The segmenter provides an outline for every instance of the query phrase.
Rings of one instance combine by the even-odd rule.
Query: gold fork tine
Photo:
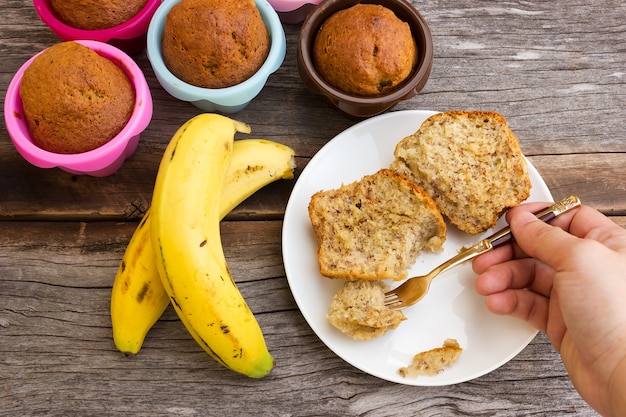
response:
[[[510,227],[506,227],[468,248],[462,250],[455,256],[435,268],[426,275],[413,277],[407,280],[402,284],[394,289],[385,293],[385,306],[394,309],[402,309],[411,306],[423,298],[428,291],[431,281],[440,274],[497,247],[501,246],[509,242],[513,239],[511,232]],[[544,222],[548,222],[561,214],[581,205],[581,203],[578,197],[571,195],[566,198],[551,205],[545,209],[535,213],[538,218]]]
[[[401,285],[393,290],[385,293],[385,305],[393,309],[402,309],[414,304],[423,298],[426,294],[430,286],[431,281],[438,275],[482,254],[494,248],[488,239],[484,239],[474,245],[461,251],[455,256],[438,266],[426,275],[414,277],[406,281]]]

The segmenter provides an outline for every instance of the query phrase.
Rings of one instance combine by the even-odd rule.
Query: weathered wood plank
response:
[[[278,365],[268,379],[253,382],[219,367],[202,352],[169,309],[151,332],[141,353],[131,359],[115,351],[111,338],[108,299],[116,268],[137,221],[149,206],[158,163],[169,138],[183,122],[200,111],[171,97],[158,85],[144,51],[134,57],[145,73],[154,98],[154,115],[137,151],[117,174],[107,178],[75,177],[58,170],[43,170],[29,166],[14,149],[4,128],[0,134],[0,415],[185,415],[376,416],[397,415],[596,416],[572,387],[560,361],[545,337],[539,335],[519,356],[496,371],[468,383],[438,388],[414,388],[385,382],[362,373],[339,359],[315,336],[296,307],[285,278],[280,251],[280,221],[294,181],[282,181],[261,190],[232,213],[222,225],[223,241],[231,270],[262,325]],[[618,0],[554,2],[427,1],[412,0],[431,26],[436,51],[430,80],[421,94],[393,109],[493,109],[506,116],[531,162],[537,167],[556,199],[573,192],[626,228],[626,193],[624,189],[626,82],[626,3]],[[266,89],[236,117],[252,125],[254,136],[280,141],[296,149],[300,170],[327,141],[356,122],[331,109],[301,84],[296,67],[296,43],[300,25],[284,25],[288,50],[283,66],[270,78]],[[39,20],[30,0],[5,0],[0,6],[0,55],[0,95],[3,100],[12,75],[32,55],[60,40]]]
[[[606,2],[510,2],[496,4],[484,1],[454,3],[440,1],[415,3],[431,26],[435,47],[433,74],[423,93],[407,106],[415,108],[417,102],[423,108],[442,110],[450,108],[470,109],[487,108],[499,111],[508,118],[528,154],[549,154],[611,152],[625,152],[623,125],[626,93],[623,50],[626,42],[624,16],[626,12],[626,4],[613,0]]]
[[[138,160],[133,157],[114,175],[103,178],[71,175],[59,169],[46,170],[27,165],[25,161],[12,161],[5,166],[6,170],[0,171],[0,219],[17,220],[83,220],[87,221],[100,220],[136,220],[142,217],[150,205],[158,161],[151,176],[147,177]],[[251,197],[230,215],[229,219],[254,218],[274,218],[281,217],[295,180],[282,180],[267,186]],[[304,165],[305,161],[298,157],[298,165]]]
[[[529,158],[547,184],[554,198],[558,200],[570,194],[577,194],[584,203],[593,207],[608,215],[617,215],[622,216],[626,214],[626,184],[624,180],[626,173],[626,153],[592,153],[590,154],[548,155],[536,155]]]
[[[102,178],[70,175],[59,170],[43,170],[21,164],[25,175],[12,176],[11,171],[0,171],[0,188],[4,191],[0,203],[0,219],[105,220],[109,219],[126,220],[136,220],[142,216],[150,205],[154,176],[144,181],[134,168],[134,162],[130,162],[112,177]],[[626,153],[593,153],[589,154],[542,155],[529,156],[529,160],[537,169],[556,199],[572,194],[577,194],[589,205],[607,214],[626,215],[626,186],[623,181],[626,170]],[[296,180],[282,180],[261,190],[252,196],[230,215],[229,219],[281,218]],[[296,178],[310,159],[298,157]]]
[[[223,242],[233,274],[263,328],[277,364],[271,376],[261,381],[250,380],[221,368],[198,347],[170,308],[151,331],[142,350],[136,357],[127,357],[116,351],[111,338],[109,311],[110,288],[119,260],[136,224],[107,222],[89,223],[3,222],[0,240],[0,376],[2,383],[0,406],[7,414],[86,415],[111,415],[124,412],[136,415],[228,415],[235,408],[243,415],[471,415],[515,415],[551,412],[555,415],[594,415],[573,390],[557,355],[544,337],[540,335],[515,359],[492,373],[465,384],[436,388],[409,387],[386,382],[362,373],[334,355],[311,331],[296,307],[285,279],[280,252],[280,221],[268,222],[225,222],[223,229]],[[542,395],[538,396],[538,385],[528,381],[540,381]]]
[[[623,155],[626,150],[623,125],[626,94],[623,69],[626,65],[626,55],[620,52],[624,46],[624,4],[610,1],[610,6],[581,4],[564,12],[557,2],[508,4],[497,8],[487,3],[461,3],[452,8],[444,2],[417,2],[417,6],[431,24],[436,48],[436,55],[431,77],[423,93],[393,109],[494,109],[504,114],[517,134],[526,155],[598,154],[598,158],[613,152]],[[28,214],[62,216],[70,212],[91,218],[136,218],[147,206],[159,161],[166,143],[180,124],[200,111],[189,104],[172,99],[157,83],[144,52],[136,57],[148,80],[155,101],[153,121],[143,135],[138,150],[117,175],[106,179],[77,178],[55,170],[40,170],[29,166],[13,149],[6,131],[0,131],[0,165],[7,168],[0,173],[0,187],[4,194],[1,216],[20,217]],[[253,135],[279,141],[294,147],[301,158],[309,158],[330,139],[355,122],[326,107],[320,98],[309,93],[298,78],[295,59],[295,47],[299,25],[285,25],[288,42],[288,52],[283,66],[271,77],[267,88],[249,107],[235,116],[253,125]],[[0,73],[0,92],[3,97],[13,72],[33,54],[59,40],[37,19],[30,2],[14,0],[3,6],[11,18],[1,24],[0,49],[3,53],[3,67]],[[569,183],[564,171],[551,181]],[[607,182],[606,187],[617,188],[621,182]],[[619,164],[612,167],[618,175]]]

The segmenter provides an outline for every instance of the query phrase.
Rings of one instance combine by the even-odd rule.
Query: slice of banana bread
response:
[[[318,261],[322,275],[332,278],[361,279],[389,279],[398,280],[406,277],[408,268],[413,264],[421,251],[440,251],[446,236],[446,226],[442,216],[431,198],[408,178],[389,169],[382,169],[373,174],[337,189],[320,191],[313,195],[309,204],[308,211],[318,244]]]
[[[432,197],[441,213],[460,229],[471,234],[477,234],[494,226],[503,212],[529,198],[531,185],[526,163],[517,139],[503,116],[495,112],[483,111],[451,111],[434,115],[427,119],[414,134],[403,139],[397,144],[391,168],[412,179]]]

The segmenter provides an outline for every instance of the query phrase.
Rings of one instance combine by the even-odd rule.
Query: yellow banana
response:
[[[115,345],[122,352],[135,354],[139,352],[148,331],[161,316],[169,304],[170,300],[160,280],[151,243],[150,230],[150,210],[148,210],[132,236],[118,269],[112,290],[111,301],[111,317]],[[279,179],[292,179],[295,166],[295,152],[290,148],[282,144],[262,139],[245,139],[234,142],[232,156],[220,202],[220,218],[222,218],[252,194],[264,186]]]
[[[219,209],[222,192],[231,158],[235,131],[249,133],[249,125],[215,114],[202,114],[191,119],[178,130],[166,149],[157,174],[152,203],[151,238],[160,277],[175,310],[189,332],[201,347],[218,362],[228,368],[253,378],[261,378],[268,374],[274,366],[274,361],[267,348],[260,326],[238,289],[228,269],[221,242]]]
[[[133,234],[120,263],[112,288],[110,309],[114,343],[121,352],[135,354],[140,350],[147,333],[163,313],[169,304],[169,297],[161,284],[151,243],[150,226],[150,210],[148,210]]]

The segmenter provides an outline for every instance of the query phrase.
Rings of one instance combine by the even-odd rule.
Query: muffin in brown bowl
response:
[[[167,16],[162,38],[162,54],[166,66],[175,76],[192,85],[204,88],[225,88],[241,83],[252,76],[263,64],[268,55],[270,47],[270,38],[268,30],[253,0],[183,0],[171,8]]]
[[[410,99],[419,93],[426,84],[432,67],[434,49],[431,33],[425,20],[409,0],[324,0],[310,12],[301,27],[297,47],[297,66],[301,79],[310,90],[324,97],[328,104],[353,118],[361,118],[374,116],[391,108],[401,101]],[[365,29],[359,31],[360,35],[346,34],[337,29],[332,42],[347,42],[339,49],[355,57],[356,45],[369,43],[369,48],[361,46],[364,56],[363,62],[368,62],[369,70],[357,68],[352,75],[347,69],[338,69],[343,78],[354,76],[362,71],[365,75],[364,79],[372,77],[366,84],[382,90],[378,94],[366,95],[359,93],[348,92],[332,84],[318,67],[318,61],[327,59],[314,57],[315,42],[323,25],[335,15],[358,4],[369,5],[379,5],[391,11],[402,22],[406,22],[410,30],[410,35],[415,43],[416,55],[414,65],[408,65],[412,60],[413,47],[409,46],[408,51],[400,57],[398,67],[384,72],[375,67],[374,63],[387,53],[404,49],[390,44],[407,41],[406,36],[397,36],[390,42],[384,33],[378,33],[385,42],[372,43],[376,38]],[[412,67],[408,76],[400,81],[402,70]],[[367,27],[376,28],[380,23],[380,19],[375,18]],[[388,63],[392,60],[383,59],[387,68],[395,68]],[[390,87],[386,84],[398,82],[395,86]],[[389,25],[385,24],[386,30],[397,24]],[[341,63],[341,57],[337,55],[336,60]],[[363,86],[362,80],[355,84]],[[345,65],[355,65],[348,61]],[[385,52],[380,52],[383,45]],[[355,22],[347,22],[349,26]]]
[[[364,96],[377,96],[392,90],[406,80],[414,69],[417,62],[417,47],[408,24],[397,17],[392,10],[379,4],[358,4],[336,12],[324,22],[315,38],[313,49],[314,62],[319,73],[327,82],[346,93]]]
[[[24,72],[19,92],[30,134],[35,145],[50,152],[68,154],[87,152],[104,144],[116,136],[127,123],[131,116],[135,102],[135,91],[127,75],[115,64],[89,48],[76,42],[70,41],[53,45],[36,58]]]

